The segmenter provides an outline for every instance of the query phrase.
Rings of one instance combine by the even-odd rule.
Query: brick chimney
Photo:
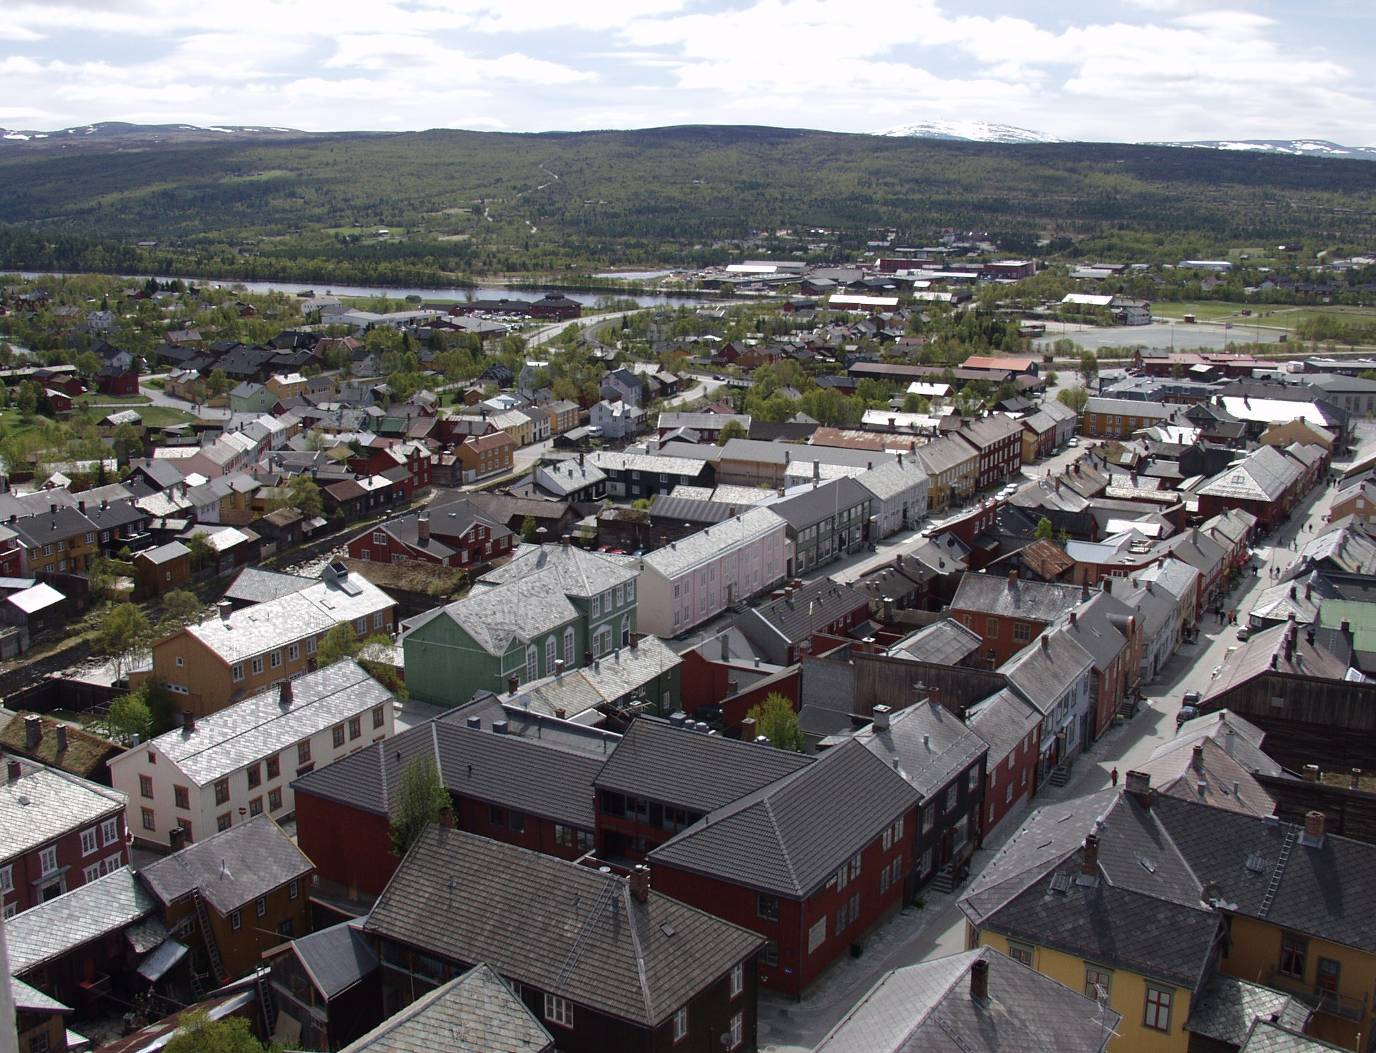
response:
[[[1008,571],[1008,587],[1011,589],[1016,588],[1018,581],[1018,573],[1016,569]]]
[[[430,537],[430,521],[428,513],[420,513],[417,521],[418,539],[421,544],[428,544]]]
[[[987,1004],[989,1000],[989,961],[984,958],[977,958],[970,966],[970,993],[972,1000],[982,1005]]]
[[[1326,817],[1324,812],[1316,810],[1306,811],[1304,833],[1302,843],[1316,846],[1322,844],[1325,832]]]
[[[37,748],[42,736],[42,719],[39,715],[29,714],[24,716],[25,738],[25,749],[30,750]]]
[[[1192,755],[1192,768],[1197,772],[1202,772],[1204,769],[1204,758],[1203,760],[1204,747],[1202,743],[1196,743],[1193,748]]]
[[[7,781],[12,783],[19,780],[22,775],[22,766],[20,760],[12,758],[8,760],[7,767]]]
[[[184,734],[189,735],[195,732],[196,720],[194,712],[187,710],[182,713],[182,729]]]
[[[1098,861],[1099,839],[1096,834],[1091,833],[1086,835],[1082,852],[1081,875],[1085,877],[1098,878]]]
[[[519,685],[519,677],[514,674],[507,677],[507,683],[508,693],[512,695],[516,695]]]
[[[279,705],[284,709],[290,707],[293,701],[293,688],[290,680],[283,680],[279,686]]]
[[[437,815],[437,821],[442,828],[449,829],[455,829],[455,817],[452,805],[448,804],[440,808]]]
[[[1125,786],[1125,792],[1147,808],[1151,807],[1154,792],[1151,787],[1149,773],[1131,770],[1126,773]]]
[[[637,902],[647,903],[650,889],[650,871],[648,867],[642,864],[634,867],[629,876],[629,886],[631,894]]]
[[[890,717],[892,710],[888,705],[878,704],[873,707],[872,713],[874,730],[879,731],[885,731],[889,729],[890,725]]]
[[[169,847],[171,852],[176,852],[181,850],[186,844],[186,829],[180,825],[169,830]]]
[[[57,749],[59,753],[66,751],[68,747],[68,729],[66,725],[60,722],[55,725],[55,730],[57,745]]]

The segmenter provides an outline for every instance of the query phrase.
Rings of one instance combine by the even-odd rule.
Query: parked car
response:
[[[1068,442],[1068,447],[1078,447],[1079,443],[1077,437],[1071,437]]]
[[[1251,627],[1247,625],[1242,625],[1237,631],[1236,636],[1239,641],[1246,641],[1252,635],[1252,631]]]
[[[1176,725],[1177,729],[1186,721],[1193,719],[1199,715],[1198,707],[1201,700],[1201,694],[1197,691],[1190,691],[1183,694],[1180,708],[1176,716]]]

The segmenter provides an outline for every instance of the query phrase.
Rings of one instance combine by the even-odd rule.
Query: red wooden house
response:
[[[351,558],[366,562],[395,564],[413,561],[452,567],[468,567],[489,562],[510,552],[515,544],[515,536],[509,528],[484,516],[465,499],[403,516],[376,525],[351,539],[347,546]]]

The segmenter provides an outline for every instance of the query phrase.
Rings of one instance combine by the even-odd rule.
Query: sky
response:
[[[1112,141],[1315,137],[1352,145],[1376,145],[1376,82],[1367,73],[1376,52],[1376,4],[1368,0],[1234,0],[1228,7],[1190,0],[626,0],[0,0],[0,128],[46,130],[101,121],[290,127],[312,131],[459,128],[529,132],[697,124],[752,124],[867,132],[928,120],[979,120],[1014,125],[1064,139]]]

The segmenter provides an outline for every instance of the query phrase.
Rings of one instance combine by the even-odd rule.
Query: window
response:
[[[234,664],[231,668],[232,681],[236,682],[241,682],[244,678],[244,667],[242,662]]]
[[[184,811],[190,809],[189,798],[189,791],[188,787],[182,786],[174,786],[174,803],[176,808]]]
[[[97,845],[96,828],[81,831],[80,836],[81,854],[84,856],[94,853],[97,849]]]
[[[544,1019],[561,1027],[572,1029],[573,1025],[572,1006],[567,1000],[559,996],[547,993],[544,997]]]
[[[375,531],[372,535],[372,543],[385,546],[387,543],[387,535],[381,531]]]
[[[295,661],[299,659],[300,655],[300,643],[292,643],[288,648],[288,659],[291,661]]]
[[[574,657],[575,635],[573,628],[569,627],[564,631],[563,646],[563,657],[567,668],[573,668],[574,664]]]
[[[273,779],[280,777],[280,758],[278,754],[273,754],[266,759],[266,778]]]
[[[625,583],[624,591],[625,593],[625,600],[628,604],[634,601],[634,588],[635,584],[633,580]]]
[[[140,774],[139,778],[140,796],[144,798],[153,799],[154,795],[153,783],[151,777],[146,775]]]
[[[929,804],[923,811],[922,820],[922,829],[924,833],[931,831],[934,825],[935,814],[934,813],[934,806]]]
[[[362,635],[367,631],[367,616],[365,615],[354,620],[354,626],[357,634]]]
[[[1327,995],[1337,995],[1339,991],[1341,972],[1341,963],[1337,960],[1321,956],[1317,960],[1316,982],[1315,986],[1317,991]]]
[[[850,873],[850,879],[853,881],[858,879],[861,873],[862,865],[862,856],[858,852],[851,860],[849,865]]]
[[[247,775],[247,784],[250,789],[256,788],[261,784],[262,778],[261,765],[257,762],[255,762],[246,769]]]
[[[1279,971],[1283,975],[1303,980],[1306,972],[1307,940],[1303,937],[1288,933],[1282,935],[1280,956]]]
[[[591,599],[591,610],[592,616],[596,617],[600,615],[601,611],[601,594],[594,594]]]
[[[731,1018],[727,1040],[727,1049],[737,1049],[743,1043],[743,1013],[737,1013]]]
[[[298,742],[298,764],[305,764],[310,762],[311,758],[311,744],[309,739]]]
[[[83,882],[88,883],[97,879],[101,874],[101,868],[100,864],[93,864],[83,869]]]
[[[1108,1003],[1110,997],[1112,972],[1106,968],[1086,963],[1084,995],[1102,1005]]]
[[[293,879],[289,884],[288,889],[289,895],[289,899],[295,901],[299,896],[299,880]]]
[[[1031,627],[1026,623],[1019,622],[1014,624],[1013,631],[1013,639],[1017,642],[1026,642],[1030,640],[1031,636]]]
[[[268,808],[270,812],[275,812],[281,809],[282,805],[282,793],[280,789],[275,787],[269,790],[268,797]]]
[[[779,962],[779,950],[777,942],[773,940],[767,940],[761,956],[761,960],[762,964],[768,967],[777,967]]]
[[[345,729],[343,723],[333,728],[332,735],[333,744],[335,748],[341,748],[345,743]]]
[[[260,796],[251,799],[249,803],[249,812],[250,816],[256,816],[262,814],[263,808],[263,798]]]
[[[385,620],[385,611],[378,611],[373,614],[373,629],[379,629],[383,628]]]
[[[156,831],[156,826],[155,814],[152,809],[144,808],[141,811],[142,828],[147,831]]]
[[[219,805],[226,803],[230,796],[228,779],[220,779],[214,783],[215,803]]]
[[[266,912],[266,898],[262,896],[258,896],[255,902],[255,910],[256,916],[260,918],[265,916]]]
[[[50,1041],[49,1032],[45,1031],[40,1031],[29,1036],[27,1040],[27,1053],[49,1053],[50,1049]]]
[[[372,728],[377,729],[384,727],[385,718],[383,707],[380,705],[373,708],[371,712],[372,722]]]
[[[986,636],[992,640],[998,638],[999,632],[999,621],[995,618],[986,618]]]
[[[315,655],[317,648],[317,641],[315,637],[309,637],[306,642],[306,651],[307,655]]]
[[[757,898],[757,916],[765,920],[777,922],[779,918],[779,902],[776,896],[760,894]]]
[[[361,717],[355,716],[349,720],[348,727],[349,737],[351,741],[361,737]]]
[[[0,868],[0,893],[13,891],[13,878],[12,865],[7,865]]]
[[[814,953],[825,941],[827,937],[827,919],[825,915],[810,927],[808,933],[808,954]],[[838,912],[838,919],[842,916]]]
[[[176,667],[181,668],[185,666],[185,661],[184,656],[178,655],[175,659],[175,663]]]
[[[250,665],[251,671],[253,675],[257,675],[262,674],[264,666],[262,657],[259,656],[252,659]]]
[[[217,817],[216,826],[217,824],[217,832],[222,832],[229,829],[232,821],[230,813],[224,813]]]
[[[554,674],[557,657],[558,644],[555,636],[551,636],[546,639],[545,646],[545,671],[546,675]]]
[[[270,667],[275,669],[281,666],[282,662],[282,657],[280,648],[271,652],[269,656],[269,663]]]
[[[230,915],[230,920],[232,931],[239,931],[242,922],[241,913],[239,910],[233,910]]]
[[[514,832],[519,833],[524,833],[524,814],[516,811],[509,812],[508,821],[509,828]]]
[[[1144,1026],[1164,1032],[1170,1032],[1171,1007],[1173,990],[1148,983],[1146,993]]]
[[[1031,945],[1010,940],[1008,953],[1011,958],[1029,967],[1033,967],[1033,959],[1034,949]]]
[[[686,1006],[676,1011],[673,1018],[673,1041],[678,1042],[687,1037],[688,1031],[688,1010]]]
[[[46,875],[54,872],[57,868],[57,849],[55,845],[42,848],[40,852],[40,873]]]
[[[102,845],[108,845],[114,843],[118,838],[118,820],[113,818],[104,821],[101,825],[101,837]]]
[[[530,682],[538,679],[538,652],[534,644],[527,647],[526,658],[525,681]]]
[[[740,995],[743,990],[743,982],[744,968],[742,964],[737,964],[732,968],[730,976],[730,997],[734,998]]]
[[[980,773],[978,767],[974,767],[969,770],[967,780],[968,791],[972,795],[978,791],[980,782]]]

